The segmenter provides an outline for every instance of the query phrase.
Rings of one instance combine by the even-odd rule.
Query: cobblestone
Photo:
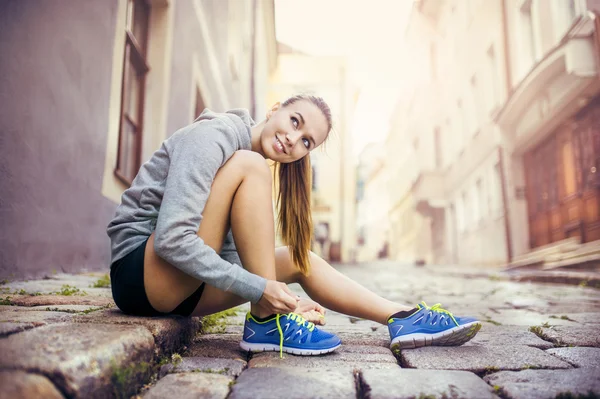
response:
[[[32,374],[17,370],[15,371],[0,371],[0,399],[42,398],[47,399],[63,399],[64,397],[56,387],[45,377],[37,374]]]
[[[385,325],[328,311],[324,329],[339,334],[344,344],[333,354],[315,357],[301,357],[285,354],[282,360],[277,352],[248,354],[239,347],[247,305],[236,315],[221,320],[206,332],[198,334],[199,319],[177,317],[141,318],[124,315],[113,306],[109,288],[90,287],[105,274],[79,275],[58,274],[41,281],[12,282],[2,287],[3,303],[17,306],[0,306],[0,365],[1,373],[23,373],[18,377],[0,377],[14,382],[14,386],[30,389],[36,385],[56,388],[59,397],[108,397],[133,395],[154,371],[158,379],[143,391],[144,397],[279,397],[371,397],[477,397],[554,397],[561,392],[586,393],[591,390],[600,396],[600,388],[589,381],[598,376],[600,316],[600,291],[593,288],[507,281],[500,271],[447,267],[428,265],[422,268],[387,261],[356,265],[337,265],[338,270],[386,298],[411,305],[424,300],[430,305],[440,302],[454,314],[478,316],[485,325],[474,339],[461,347],[433,347],[402,351],[397,358],[389,350],[389,336]],[[87,295],[49,295],[65,286],[85,291]],[[305,296],[298,284],[292,284],[292,291]],[[170,359],[171,363],[158,368],[159,359]],[[19,295],[20,290],[37,295]],[[571,389],[578,383],[584,390]],[[171,356],[176,351],[182,358]]]
[[[499,398],[493,393],[493,389],[480,378],[473,373],[462,371],[439,371],[404,369],[395,369],[393,370],[366,370],[361,373],[361,389],[364,396],[372,399],[413,398]]]
[[[478,373],[500,370],[516,370],[534,368],[544,368],[561,369],[572,368],[569,364],[536,348],[515,345],[513,346],[472,346],[450,347],[427,347],[409,350],[402,350],[401,355],[401,364],[405,367],[421,369],[456,370],[463,370]]]
[[[560,394],[572,394],[566,397],[577,397],[577,395],[586,395],[592,392],[597,396],[600,391],[600,381],[597,369],[573,369],[571,370],[526,370],[517,372],[507,371],[491,374],[483,379],[491,385],[499,387],[507,396],[513,399],[544,399],[557,397]]]
[[[144,399],[162,399],[166,398],[189,399],[205,398],[208,399],[225,399],[229,392],[229,386],[234,378],[218,374],[195,372],[193,373],[180,373],[168,375],[163,378],[152,388],[144,395]]]
[[[129,380],[142,380],[149,371],[154,355],[154,340],[146,328],[136,326],[81,324],[65,324],[43,326],[16,334],[0,340],[0,369],[18,369],[42,374],[51,379],[66,396],[81,398],[99,398],[112,395],[115,389],[125,389],[128,387],[115,384],[125,377]]]
[[[576,347],[570,348],[556,348],[545,351],[573,365],[578,368],[600,368],[600,348]],[[598,370],[598,376],[600,379],[600,370]]]

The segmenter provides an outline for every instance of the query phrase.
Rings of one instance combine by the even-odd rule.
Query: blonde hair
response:
[[[313,233],[313,227],[311,209],[312,174],[310,156],[306,155],[300,160],[290,163],[280,163],[275,166],[275,173],[278,177],[279,187],[276,202],[278,210],[278,230],[284,242],[288,247],[292,261],[303,275],[308,275],[310,271],[310,264],[309,255]],[[328,135],[332,127],[332,120],[330,108],[322,98],[310,95],[296,95],[283,102],[282,108],[297,101],[304,100],[309,101],[321,110],[328,123]]]

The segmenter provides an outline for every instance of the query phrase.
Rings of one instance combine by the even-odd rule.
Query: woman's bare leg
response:
[[[237,249],[245,269],[268,279],[290,282],[296,279],[293,275],[299,273],[293,269],[282,268],[278,273],[275,269],[274,232],[272,201],[272,183],[271,172],[264,159],[258,154],[248,151],[238,151],[218,172],[213,183],[209,197],[203,212],[203,217],[198,233],[205,243],[219,253],[231,223]],[[192,278],[156,255],[154,248],[154,233],[146,246],[144,272],[144,280],[148,299],[155,309],[162,312],[169,312],[176,307],[199,287],[201,281]],[[198,315],[210,314],[246,302],[241,298],[207,285],[203,294],[193,314]],[[261,307],[252,304],[252,312],[260,317],[268,315]]]
[[[338,271],[317,255],[311,252],[311,272],[309,276],[300,276],[298,282],[311,298],[325,307],[337,312],[386,324],[389,316],[397,312],[412,309],[412,307],[393,302],[379,296]],[[276,248],[276,256],[277,268],[287,269],[293,266],[287,247]]]

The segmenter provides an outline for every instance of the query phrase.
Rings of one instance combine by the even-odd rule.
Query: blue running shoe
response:
[[[299,355],[317,355],[332,352],[342,344],[340,338],[333,334],[317,329],[313,323],[307,321],[297,313],[290,313],[283,315],[277,315],[267,321],[259,322],[248,312],[246,316],[243,338],[240,344],[241,348],[247,351],[257,352],[268,351],[280,351],[280,357],[283,352]]]
[[[461,317],[456,317],[446,310],[441,308],[441,304],[437,304],[431,307],[427,306],[425,302],[417,305],[417,311],[411,315],[405,318],[390,318],[388,321],[388,327],[391,338],[390,348],[395,349],[416,348],[426,346],[459,346],[472,339],[481,327],[480,322],[473,318]]]

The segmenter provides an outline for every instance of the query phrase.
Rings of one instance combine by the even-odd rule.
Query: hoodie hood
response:
[[[251,138],[251,128],[257,124],[255,122],[251,117],[247,109],[240,108],[232,109],[222,113],[213,112],[207,108],[196,118],[195,122],[209,120],[220,120],[229,126],[235,129],[242,138],[242,147],[246,147],[249,143]],[[247,135],[248,142],[245,141]]]

